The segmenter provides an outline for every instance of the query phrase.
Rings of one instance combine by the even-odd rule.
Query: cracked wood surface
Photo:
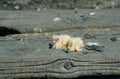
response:
[[[1,37],[0,40],[1,40],[0,43],[0,75],[1,78],[12,77],[18,77],[16,78],[23,77],[31,77],[29,76],[36,77],[46,77],[44,76],[52,77],[67,78],[71,78],[80,76],[91,75],[112,75],[110,74],[119,75],[120,73],[120,60],[119,55],[120,57],[119,51],[120,53],[119,45],[120,47],[120,39],[119,41],[117,37],[120,37],[120,35],[114,35],[114,30],[110,31],[112,33],[107,34],[105,30],[105,33],[108,35],[104,35],[104,32],[97,34],[98,31],[94,32],[95,38],[88,39],[84,38],[83,34],[87,32],[92,35],[92,33],[85,29],[81,30],[81,29],[73,29],[75,30],[61,31],[63,32],[45,33],[31,33],[14,35],[10,35],[5,37]],[[83,37],[85,43],[92,41],[94,42],[95,41],[100,43],[105,46],[104,51],[100,52],[99,51],[83,49],[83,51],[81,52],[70,52],[66,53],[64,50],[56,49],[49,49],[49,44],[51,41],[51,36],[54,34],[67,34],[75,36],[83,36],[82,39]],[[112,41],[111,42],[110,37],[116,37],[117,39],[116,41]],[[115,32],[119,33],[117,32],[116,29]]]
[[[25,12],[21,12],[15,13],[14,11],[10,13],[7,13],[7,11],[1,11],[0,18],[7,18],[5,19],[1,19],[0,22],[1,26],[13,27],[19,30],[24,29],[30,30],[29,31],[22,34],[9,35],[5,37],[0,37],[0,78],[5,78],[18,77],[16,78],[23,77],[46,77],[46,76],[50,77],[69,78],[88,75],[109,75],[113,74],[118,75],[120,74],[120,44],[120,36],[119,19],[120,19],[118,14],[111,16],[113,13],[107,14],[109,15],[105,15],[105,17],[101,17],[95,21],[93,18],[92,20],[85,22],[81,23],[78,22],[77,18],[72,18],[77,16],[79,15],[77,15],[70,17],[77,21],[77,22],[72,21],[72,23],[63,23],[66,21],[64,21],[57,23],[50,21],[52,19],[57,16],[52,16],[46,15],[46,17],[42,16],[40,16],[44,18],[41,23],[42,23],[39,27],[43,29],[43,33],[31,33],[29,32],[33,32],[33,26],[38,24],[40,20],[35,18],[39,15],[42,15],[37,12],[31,12],[33,13]],[[51,42],[51,36],[54,34],[67,34],[71,36],[80,37],[83,39],[85,44],[89,42],[97,42],[104,46],[103,51],[89,50],[84,48],[82,52],[69,52],[67,53],[63,50],[53,49],[49,49],[49,45]],[[104,13],[108,12],[109,13],[109,9],[105,11],[99,11]],[[59,14],[65,14],[62,16],[67,16],[64,11],[62,11],[64,12]],[[93,27],[90,25],[90,27],[85,25],[89,25],[89,24],[95,25]],[[44,19],[48,16],[49,16],[49,20],[47,19],[48,20]],[[105,25],[99,28],[99,24],[103,25]],[[64,31],[59,29],[64,28]],[[89,11],[85,11],[85,13],[88,12],[89,14]],[[116,40],[110,40],[114,38]],[[100,13],[98,16],[103,14]],[[42,12],[46,14],[48,13],[44,12]],[[114,21],[112,20],[113,18],[114,16]],[[87,27],[82,27],[82,26],[86,26]],[[47,29],[46,32],[44,29]],[[109,20],[105,20],[108,19],[109,17]],[[107,26],[110,25],[110,27]],[[7,16],[2,16],[5,15]],[[57,27],[60,26],[59,28]],[[103,27],[106,26],[108,27]],[[57,29],[59,30],[54,30]]]

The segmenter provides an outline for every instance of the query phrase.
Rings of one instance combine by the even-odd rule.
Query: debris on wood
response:
[[[85,49],[89,50],[93,50],[99,52],[103,52],[104,50],[104,46],[99,44],[98,42],[88,42],[85,47]]]

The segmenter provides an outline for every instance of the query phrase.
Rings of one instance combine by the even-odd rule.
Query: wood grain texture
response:
[[[71,59],[57,59],[52,61],[44,62],[42,60],[42,62],[38,60],[36,61],[35,62],[33,58],[33,61],[11,62],[0,62],[0,75],[1,79],[3,77],[30,77],[28,76],[37,77],[46,77],[44,76],[52,77],[50,76],[54,77],[65,78],[69,78],[88,75],[111,75],[116,74],[114,75],[120,74],[120,62],[106,62],[102,61],[100,62],[84,61],[77,60]],[[72,64],[71,68],[67,69],[70,65],[71,62]],[[67,63],[68,65],[65,68],[65,66]]]
[[[101,43],[105,43],[104,46],[105,46],[104,51],[101,52],[97,51],[84,49],[82,52],[70,52],[66,53],[65,51],[61,50],[53,49],[49,49],[49,47],[48,45],[50,41],[50,38],[52,34],[50,33],[46,37],[46,34],[42,33],[41,34],[37,33],[33,33],[35,34],[29,34],[26,38],[25,34],[11,35],[5,37],[1,37],[0,40],[1,38],[0,44],[2,45],[0,48],[1,49],[2,49],[0,53],[1,54],[0,59],[0,78],[13,77],[19,78],[20,77],[44,77],[50,77],[67,78],[71,78],[80,76],[97,75],[119,75],[120,73],[120,60],[119,56],[120,56],[119,52],[120,50],[116,47],[114,46],[119,46],[120,44],[119,40],[118,40],[115,42],[110,41],[110,39],[106,39],[108,35],[96,36],[96,40],[98,41],[102,39]],[[76,32],[71,32],[71,34],[76,33],[77,36],[78,28]],[[115,48],[114,49],[110,49],[111,46]],[[89,42],[89,39],[87,39],[86,42]],[[19,37],[19,39],[16,39],[16,37]],[[90,40],[95,40],[93,39],[92,39]]]
[[[1,19],[0,22],[1,25],[4,26],[15,28],[19,30],[23,29],[27,29],[27,31],[23,32],[24,34],[7,35],[6,37],[0,37],[0,78],[6,79],[5,78],[33,77],[50,77],[67,78],[71,78],[80,76],[99,75],[120,75],[120,44],[120,30],[118,21],[120,19],[118,14],[114,15],[111,13],[109,14],[104,17],[100,17],[102,14],[97,15],[98,19],[95,20],[93,19],[89,21],[81,23],[77,21],[80,21],[74,18],[80,15],[76,15],[73,17],[69,17],[74,19],[73,21],[69,23],[65,21],[63,21],[59,23],[55,23],[50,20],[57,16],[51,13],[58,13],[54,10],[49,12],[52,16],[48,15],[47,12],[40,12],[42,13],[34,12],[25,12],[19,11],[15,13],[14,11],[9,12],[7,11],[0,11],[0,18],[7,18],[5,19]],[[51,38],[53,34],[67,34],[74,37],[82,37],[82,40],[83,38],[85,44],[89,42],[98,42],[99,44],[104,46],[101,51],[97,51],[95,46],[95,48],[94,49],[90,48],[84,48],[82,52],[65,52],[65,50],[55,49],[49,49],[49,45],[51,42]],[[42,28],[44,32],[40,33],[30,33],[30,28],[32,32],[33,30],[34,25],[39,25],[41,23],[40,27],[38,28]],[[41,21],[38,16],[38,15],[42,15],[45,13],[46,16],[39,16],[43,19]],[[67,16],[68,18],[67,14],[63,10],[63,16]],[[104,10],[106,11],[102,13],[108,12],[109,13],[109,10]],[[90,28],[89,25],[90,24],[95,25],[93,27],[90,25]],[[100,23],[102,27],[98,28]],[[50,16],[48,21],[47,16]],[[68,16],[74,15],[72,13]],[[85,10],[85,12],[90,12],[86,10]],[[118,10],[115,10],[111,12],[114,12]],[[77,22],[73,22],[75,19]],[[114,41],[110,40],[114,38]],[[68,11],[68,13],[71,12],[73,11]],[[2,15],[6,15],[5,17]],[[114,21],[112,20],[114,17]],[[109,20],[107,19],[112,18]],[[40,23],[39,22],[38,20],[40,20]],[[84,26],[86,27],[81,27]],[[106,26],[108,27],[103,27]]]

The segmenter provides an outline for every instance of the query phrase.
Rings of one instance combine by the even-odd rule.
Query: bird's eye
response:
[[[55,43],[60,39],[53,39],[52,42]]]

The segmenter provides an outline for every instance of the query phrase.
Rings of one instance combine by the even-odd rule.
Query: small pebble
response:
[[[38,8],[37,8],[36,12],[37,10],[38,12],[42,9]]]
[[[93,50],[99,52],[103,52],[104,50],[104,46],[99,44],[98,42],[90,42],[86,44],[85,49],[89,50]]]
[[[57,17],[53,19],[54,22],[58,22],[62,20],[61,18]]]
[[[111,37],[110,40],[114,42],[117,40],[116,37]]]
[[[90,12],[89,15],[94,16],[92,15],[96,15],[96,12]]]
[[[20,7],[16,5],[15,7],[14,5],[14,9],[19,10],[20,8]]]
[[[98,46],[99,45],[98,42],[89,42],[85,45],[91,46],[95,45]]]

